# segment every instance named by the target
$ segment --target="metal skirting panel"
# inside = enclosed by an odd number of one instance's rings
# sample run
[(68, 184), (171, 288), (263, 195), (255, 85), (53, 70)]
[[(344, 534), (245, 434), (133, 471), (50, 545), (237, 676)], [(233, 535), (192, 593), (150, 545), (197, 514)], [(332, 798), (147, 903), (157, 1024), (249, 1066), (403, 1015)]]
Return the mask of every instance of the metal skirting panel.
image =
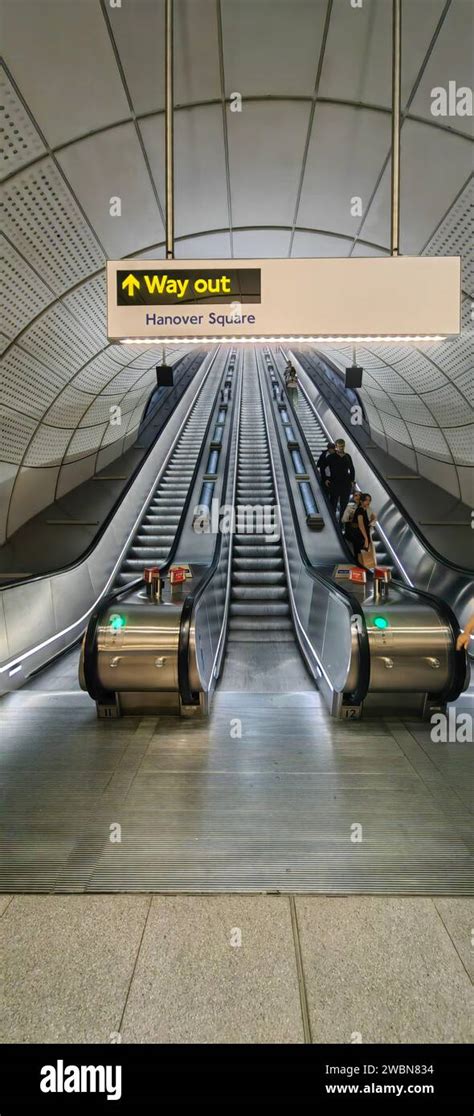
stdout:
[(331, 721), (315, 691), (284, 693), (278, 678), (278, 692), (217, 691), (210, 719), (128, 717), (110, 722), (97, 721), (91, 700), (77, 688), (77, 649), (27, 686), (0, 701), (1, 740), (0, 753), (3, 770), (3, 870), (0, 888), (7, 892), (283, 892), (287, 893), (473, 895), (472, 743), (434, 744), (425, 724), (398, 719), (351, 723)]

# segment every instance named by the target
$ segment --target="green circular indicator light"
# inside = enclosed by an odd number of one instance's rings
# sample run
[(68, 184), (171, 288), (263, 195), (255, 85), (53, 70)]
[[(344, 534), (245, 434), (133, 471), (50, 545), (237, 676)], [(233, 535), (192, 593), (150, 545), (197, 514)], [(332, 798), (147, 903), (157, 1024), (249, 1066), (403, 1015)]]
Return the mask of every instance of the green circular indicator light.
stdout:
[(379, 629), (385, 629), (389, 626), (389, 622), (385, 617), (381, 616), (375, 616), (373, 622), (375, 627)]
[(125, 617), (118, 614), (113, 614), (110, 618), (109, 622), (110, 626), (113, 630), (118, 630), (124, 627), (126, 623)]

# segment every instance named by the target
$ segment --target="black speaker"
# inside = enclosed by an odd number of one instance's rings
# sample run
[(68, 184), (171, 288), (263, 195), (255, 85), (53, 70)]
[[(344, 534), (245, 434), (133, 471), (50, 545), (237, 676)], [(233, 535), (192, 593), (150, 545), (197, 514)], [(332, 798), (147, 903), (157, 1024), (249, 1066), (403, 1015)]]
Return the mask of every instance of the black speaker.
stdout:
[(355, 365), (345, 370), (345, 387), (354, 389), (362, 387), (362, 378), (363, 368)]
[(157, 384), (158, 387), (173, 387), (173, 370), (172, 366), (162, 365), (160, 366), (156, 366)]

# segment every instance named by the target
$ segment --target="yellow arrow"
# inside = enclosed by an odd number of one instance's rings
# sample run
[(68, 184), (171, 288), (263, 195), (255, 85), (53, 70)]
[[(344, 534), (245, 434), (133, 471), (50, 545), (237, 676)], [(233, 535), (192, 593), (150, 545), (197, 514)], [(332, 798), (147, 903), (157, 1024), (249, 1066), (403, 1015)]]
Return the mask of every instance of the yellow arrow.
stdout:
[(134, 286), (138, 289), (140, 288), (140, 282), (134, 275), (130, 273), (122, 283), (122, 289), (127, 289), (128, 291), (129, 297), (132, 297), (134, 292)]

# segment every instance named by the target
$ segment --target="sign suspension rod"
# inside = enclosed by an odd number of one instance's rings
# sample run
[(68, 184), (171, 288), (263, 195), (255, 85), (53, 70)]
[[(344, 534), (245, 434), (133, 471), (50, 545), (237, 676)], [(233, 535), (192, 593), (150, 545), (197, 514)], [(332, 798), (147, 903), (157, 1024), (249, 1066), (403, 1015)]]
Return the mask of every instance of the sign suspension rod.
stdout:
[(391, 256), (399, 256), (400, 210), (400, 117), (401, 95), (401, 6), (402, 0), (392, 0), (392, 118), (391, 147)]
[(166, 259), (174, 259), (174, 68), (173, 43), (174, 0), (165, 0), (165, 164), (166, 186)]

